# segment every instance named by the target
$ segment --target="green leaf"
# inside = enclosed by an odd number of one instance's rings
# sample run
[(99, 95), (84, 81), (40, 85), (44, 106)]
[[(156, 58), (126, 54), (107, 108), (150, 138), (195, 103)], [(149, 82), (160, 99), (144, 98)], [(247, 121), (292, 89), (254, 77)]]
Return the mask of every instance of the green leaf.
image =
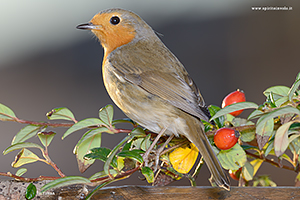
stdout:
[(61, 108), (55, 108), (46, 114), (47, 118), (50, 120), (63, 120), (76, 121), (74, 116), (72, 112), (67, 108), (63, 107), (59, 107)]
[(148, 134), (142, 141), (140, 145), (140, 149), (141, 149), (145, 151), (150, 147), (152, 143), (150, 139), (151, 138), (151, 134)]
[(213, 120), (217, 118), (226, 114), (228, 114), (235, 111), (243, 109), (250, 109), (252, 108), (257, 109), (258, 107), (258, 105), (252, 102), (240, 102), (238, 103), (232, 104), (227, 106), (216, 113), (210, 120)]
[(15, 174), (17, 176), (21, 176), (27, 172), (27, 169), (25, 168), (20, 168), (20, 170), (19, 168)]
[[(273, 117), (268, 120), (264, 122), (266, 123), (259, 123), (256, 126), (256, 132), (258, 136), (262, 136), (261, 137), (257, 137), (257, 140), (260, 151), (265, 145), (269, 139), (273, 131), (274, 127)], [(257, 121), (259, 122), (259, 120)]]
[[(100, 160), (104, 162), (106, 162), (109, 154), (110, 154), (111, 150), (107, 148), (103, 147), (101, 147), (97, 148), (91, 149), (91, 153), (88, 154), (84, 156), (84, 157), (92, 159), (96, 159)], [(111, 165), (113, 168), (117, 168), (117, 163), (116, 156), (111, 163)]]
[(235, 146), (228, 150), (221, 150), (217, 156), (223, 168), (228, 169), (234, 170), (238, 170), (241, 167), (243, 167), (247, 160), (245, 151), (243, 150), (241, 146), (237, 143)]
[(123, 146), (122, 151), (129, 150), (130, 150), (132, 143), (132, 141), (131, 141), (127, 143)]
[(112, 181), (107, 181), (99, 185), (98, 185), (89, 193), (88, 194), (85, 199), (86, 200), (91, 200), (91, 197), (99, 190), (112, 182), (116, 180), (110, 180)]
[(37, 134), (41, 127), (42, 126), (32, 125), (27, 125), (18, 132), (13, 139), (11, 144), (13, 145), (14, 144), (23, 142), (31, 138), (32, 137), (33, 137)]
[(299, 134), (295, 135), (297, 134), (293, 135), (290, 137), (289, 138), (289, 148), (292, 150), (290, 151), (297, 153), (295, 154), (300, 154), (300, 137), (299, 137), (300, 135)]
[(125, 158), (129, 158), (134, 160), (140, 163), (143, 163), (143, 158), (140, 154), (140, 153), (144, 153), (144, 151), (139, 150), (135, 149), (137, 150), (130, 150), (132, 151), (126, 150), (119, 153), (118, 152), (118, 156), (120, 156)]
[[(211, 116), (213, 117), (217, 112), (221, 110), (222, 109), (217, 106), (211, 105), (207, 107), (209, 108), (208, 109), (209, 111)], [(219, 128), (223, 127), (224, 126), (224, 122), (225, 120), (224, 116), (221, 116), (213, 120), (218, 127)]]
[[(86, 132), (81, 138), (78, 142), (76, 146), (76, 147), (86, 140), (94, 136), (99, 134), (100, 136), (101, 134), (102, 133), (110, 130), (107, 129), (109, 128), (104, 127), (100, 127), (100, 128), (93, 129)], [(74, 152), (75, 154), (77, 153), (75, 152)]]
[(234, 127), (249, 125), (254, 125), (254, 123), (243, 118), (236, 117), (232, 119), (231, 123), (232, 123)]
[(111, 164), (113, 160), (113, 159), (117, 158), (115, 156), (117, 152), (123, 144), (134, 137), (133, 135), (127, 135), (118, 145), (114, 147), (114, 148), (109, 154), (107, 157), (107, 159), (104, 165), (104, 169), (105, 173), (109, 174), (109, 167)]
[(295, 82), (290, 89), (288, 94), (289, 100), (290, 101), (292, 102), (293, 100), (292, 101), (295, 91), (298, 90), (298, 89), (300, 85), (300, 79), (296, 80)]
[(249, 181), (253, 179), (254, 171), (254, 167), (248, 162), (246, 162), (242, 169), (242, 172), (243, 176), (246, 181)]
[(292, 123), (294, 123), (294, 121), (289, 121), (291, 122), (286, 123), (279, 127), (275, 135), (274, 144), (275, 155), (278, 157), (282, 155), (285, 151), (287, 148), (289, 144), (288, 135), (288, 131)]
[(131, 132), (130, 134), (135, 136), (136, 137), (140, 137), (138, 136), (142, 137), (146, 136), (145, 131), (140, 127), (136, 127), (138, 128), (134, 128)]
[(37, 190), (35, 185), (32, 183), (31, 183), (27, 186), (25, 194), (25, 198), (29, 200), (34, 198), (36, 195)]
[(263, 115), (265, 113), (260, 110), (255, 110), (248, 116), (247, 120), (249, 120), (257, 118)]
[(146, 167), (142, 167), (141, 170), (142, 173), (145, 177), (148, 183), (153, 183), (154, 181), (154, 174), (152, 170), (150, 169), (152, 168)]
[(129, 123), (133, 125), (136, 125), (136, 123), (129, 118), (124, 118), (122, 119), (117, 119), (112, 121), (112, 125), (118, 124), (121, 123)]
[(91, 149), (96, 148), (101, 146), (101, 133), (90, 137), (82, 142), (77, 146), (74, 149), (74, 153), (76, 156), (78, 164), (79, 170), (81, 173), (85, 172), (88, 167), (93, 164), (95, 160), (93, 159), (88, 159), (90, 160), (84, 159), (84, 157), (85, 155), (90, 152)]
[(16, 116), (12, 110), (8, 107), (0, 103), (0, 120), (3, 121), (12, 121), (16, 120), (13, 118), (16, 118)]
[(33, 143), (25, 142), (21, 142), (23, 143), (17, 143), (8, 147), (8, 148), (3, 151), (4, 156), (5, 155), (13, 151), (24, 148), (38, 148), (43, 151), (43, 149), (40, 145)]
[(286, 107), (282, 107), (274, 110), (261, 116), (257, 122), (257, 126), (258, 126), (260, 122), (261, 123), (263, 124), (267, 121), (274, 118), (275, 117), (285, 114), (292, 113), (299, 115), (300, 115), (300, 111), (297, 109), (293, 107), (289, 106), (284, 106)]
[[(101, 172), (98, 172), (92, 175), (89, 179), (89, 180), (93, 180), (104, 177), (108, 176), (108, 174), (107, 174), (103, 171), (99, 171)], [(115, 169), (110, 169), (110, 173), (114, 178), (118, 173), (118, 171), (114, 170)]]
[(284, 96), (286, 97), (278, 98), (275, 102), (276, 107), (280, 107), (281, 106), (289, 100), (288, 96)]
[(269, 88), (262, 93), (267, 97), (269, 96), (271, 92), (273, 93), (273, 97), (275, 101), (280, 98), (286, 96), (288, 96), (288, 91), (289, 93), (290, 88), (285, 86), (273, 86)]
[(270, 140), (267, 147), (265, 151), (265, 157), (268, 156), (268, 155), (272, 150), (274, 147), (274, 140)]
[(16, 160), (12, 163), (12, 167), (17, 168), (25, 164), (32, 163), (37, 161), (41, 159), (40, 158), (29, 150), (25, 149), (22, 149), (18, 154), (15, 159)]
[(242, 132), (240, 132), (241, 136), (241, 140), (244, 142), (250, 142), (254, 140), (255, 138), (255, 130), (253, 131), (246, 130)]
[(78, 122), (68, 129), (64, 134), (62, 138), (63, 139), (69, 135), (74, 132), (82, 129), (91, 127), (92, 126), (100, 126), (105, 125), (103, 121), (97, 118), (86, 118), (88, 119), (84, 119)]
[(299, 80), (300, 78), (300, 71), (297, 75), (295, 80)]
[(41, 193), (45, 193), (44, 192), (54, 188), (62, 187), (77, 184), (89, 184), (91, 183), (89, 179), (83, 177), (77, 176), (67, 176), (69, 177), (65, 177), (57, 179), (46, 184), (41, 188)]
[(110, 105), (108, 105), (104, 107), (99, 110), (99, 117), (106, 125), (110, 125), (112, 124), (113, 116), (113, 106), (109, 104)]
[(52, 140), (56, 134), (56, 133), (52, 131), (47, 131), (49, 132), (40, 132), (39, 131), (38, 136), (42, 144), (46, 147), (48, 147), (50, 144)]

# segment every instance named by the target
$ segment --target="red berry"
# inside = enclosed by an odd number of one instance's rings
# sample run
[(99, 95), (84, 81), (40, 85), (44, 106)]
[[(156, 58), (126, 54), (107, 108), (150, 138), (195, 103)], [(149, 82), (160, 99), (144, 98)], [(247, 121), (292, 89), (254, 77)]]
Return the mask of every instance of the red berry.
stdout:
[[(223, 100), (222, 104), (222, 108), (223, 108), (229, 105), (240, 102), (245, 102), (246, 100), (244, 92), (243, 92), (239, 90), (235, 91), (227, 95)], [(234, 116), (237, 116), (243, 112), (243, 110), (237, 110), (239, 111), (235, 111), (231, 113), (230, 114)]]
[(237, 142), (240, 134), (239, 133), (239, 132), (233, 129), (227, 128), (222, 128), (217, 130), (214, 136), (214, 142), (217, 147), (222, 150), (226, 150), (232, 148)]
[(230, 170), (229, 169), (229, 174), (231, 178), (235, 180), (239, 180), (240, 174), (241, 176), (242, 167), (240, 168), (239, 169), (234, 171)]

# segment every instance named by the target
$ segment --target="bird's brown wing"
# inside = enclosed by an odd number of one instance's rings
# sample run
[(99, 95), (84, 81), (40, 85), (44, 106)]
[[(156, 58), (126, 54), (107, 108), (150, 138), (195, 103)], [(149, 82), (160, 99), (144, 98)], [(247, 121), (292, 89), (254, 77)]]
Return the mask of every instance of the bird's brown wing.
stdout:
[(109, 56), (109, 61), (115, 69), (117, 73), (119, 73), (128, 81), (139, 86), (148, 92), (161, 98), (167, 101), (174, 106), (184, 111), (201, 119), (208, 121), (209, 117), (202, 109), (205, 109), (205, 103), (198, 89), (182, 65), (174, 55), (164, 46), (160, 51), (165, 51), (163, 52), (158, 52), (147, 51), (148, 49), (139, 50), (138, 54), (135, 53), (135, 49), (131, 48), (131, 52), (125, 49), (121, 49), (114, 52), (115, 56)]

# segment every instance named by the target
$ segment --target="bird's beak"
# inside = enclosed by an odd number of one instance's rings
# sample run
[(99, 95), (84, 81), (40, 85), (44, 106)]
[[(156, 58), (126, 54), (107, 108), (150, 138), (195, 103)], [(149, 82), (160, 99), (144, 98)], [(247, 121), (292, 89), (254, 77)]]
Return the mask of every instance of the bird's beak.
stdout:
[(75, 27), (78, 29), (89, 30), (98, 30), (103, 26), (99, 25), (94, 25), (93, 23), (89, 22), (90, 23), (81, 24)]

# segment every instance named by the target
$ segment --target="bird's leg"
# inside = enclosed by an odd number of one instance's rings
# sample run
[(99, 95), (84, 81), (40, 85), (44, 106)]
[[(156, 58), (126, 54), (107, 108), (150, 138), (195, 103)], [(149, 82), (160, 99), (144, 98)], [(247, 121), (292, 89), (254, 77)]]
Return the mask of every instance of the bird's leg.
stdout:
[(143, 157), (145, 167), (146, 166), (148, 166), (148, 158), (150, 153), (160, 138), (164, 133), (168, 127), (169, 126), (167, 126), (163, 128), (159, 133), (150, 146), (144, 154)]
[(163, 145), (164, 146), (162, 146), (157, 150), (156, 155), (155, 164), (153, 172), (155, 172), (157, 169), (157, 165), (158, 167), (160, 155), (166, 146), (174, 137), (173, 133), (169, 138), (168, 136), (168, 138)]

